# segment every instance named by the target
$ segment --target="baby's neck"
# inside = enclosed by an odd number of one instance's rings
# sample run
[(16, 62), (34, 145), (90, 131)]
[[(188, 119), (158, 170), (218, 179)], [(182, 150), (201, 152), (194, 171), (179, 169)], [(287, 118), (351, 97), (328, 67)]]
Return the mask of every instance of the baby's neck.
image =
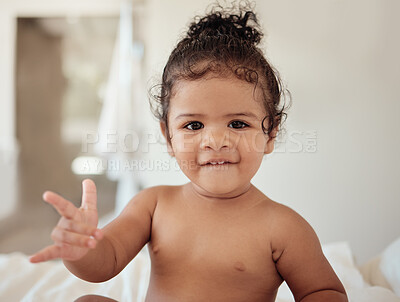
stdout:
[(250, 183), (246, 186), (242, 188), (238, 188), (237, 190), (224, 194), (219, 195), (208, 192), (203, 189), (195, 184), (191, 182), (187, 183), (189, 184), (184, 185), (184, 190), (185, 194), (192, 199), (193, 198), (200, 201), (215, 204), (239, 204), (243, 201), (248, 201), (249, 199), (253, 199), (254, 195), (258, 195), (259, 191)]

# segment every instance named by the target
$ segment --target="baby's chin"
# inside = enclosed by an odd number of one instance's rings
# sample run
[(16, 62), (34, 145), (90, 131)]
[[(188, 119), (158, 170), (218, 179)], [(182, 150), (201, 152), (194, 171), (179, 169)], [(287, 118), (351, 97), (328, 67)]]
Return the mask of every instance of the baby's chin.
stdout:
[(229, 180), (223, 182), (218, 182), (214, 181), (199, 183), (193, 183), (192, 181), (193, 187), (197, 193), (205, 197), (212, 198), (221, 198), (225, 199), (234, 198), (239, 196), (246, 192), (250, 188), (250, 183), (247, 185), (239, 185), (229, 184)]

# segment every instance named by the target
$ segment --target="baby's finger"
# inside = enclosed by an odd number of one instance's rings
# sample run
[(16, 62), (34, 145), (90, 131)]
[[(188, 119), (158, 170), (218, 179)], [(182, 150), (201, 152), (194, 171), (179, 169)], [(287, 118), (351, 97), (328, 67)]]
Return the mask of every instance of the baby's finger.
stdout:
[(37, 263), (42, 262), (61, 257), (61, 248), (55, 245), (52, 245), (45, 248), (40, 251), (29, 257), (29, 261), (32, 263)]
[(102, 239), (102, 234), (101, 230), (97, 229), (96, 227), (90, 226), (81, 222), (68, 219), (64, 217), (62, 217), (59, 222), (58, 225), (59, 228), (76, 233), (89, 236), (92, 236), (98, 240)]
[(78, 210), (72, 203), (65, 199), (61, 196), (55, 193), (50, 191), (46, 191), (43, 195), (43, 199), (54, 207), (60, 215), (65, 217), (69, 219), (73, 219), (78, 212)]
[(93, 181), (89, 179), (85, 179), (82, 183), (83, 190), (82, 199), (82, 208), (88, 210), (96, 210), (97, 208), (97, 193), (95, 184)]
[(93, 237), (76, 233), (75, 233), (56, 227), (53, 231), (51, 235), (52, 240), (54, 241), (56, 245), (61, 246), (66, 244), (69, 245), (78, 247), (91, 248), (95, 248), (97, 242)]

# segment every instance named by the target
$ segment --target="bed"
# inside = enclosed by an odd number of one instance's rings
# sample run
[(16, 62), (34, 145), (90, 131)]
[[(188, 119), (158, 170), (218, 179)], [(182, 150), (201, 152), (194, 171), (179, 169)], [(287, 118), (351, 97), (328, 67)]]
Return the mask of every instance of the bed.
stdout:
[[(111, 298), (118, 301), (135, 302), (143, 302), (145, 297), (150, 273), (150, 262), (146, 246), (131, 263), (116, 277), (106, 282), (99, 284), (88, 283), (77, 278), (68, 272), (64, 267), (61, 261), (53, 261), (34, 265), (29, 263), (27, 255), (19, 253), (4, 254), (0, 255), (0, 301), (73, 301), (80, 297), (90, 294), (94, 294)], [(360, 268), (356, 267), (351, 249), (348, 243), (344, 242), (331, 243), (323, 246), (324, 253), (344, 285), (351, 302), (400, 302), (400, 238), (394, 242), (380, 255), (369, 261)], [(294, 300), (288, 288), (285, 283), (280, 287), (276, 302), (290, 302)]]

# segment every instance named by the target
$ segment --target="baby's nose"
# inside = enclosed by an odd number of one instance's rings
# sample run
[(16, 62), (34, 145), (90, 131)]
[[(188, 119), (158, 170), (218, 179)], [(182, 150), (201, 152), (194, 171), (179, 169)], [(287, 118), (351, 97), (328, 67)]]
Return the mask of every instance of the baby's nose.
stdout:
[(224, 148), (228, 149), (232, 147), (231, 139), (229, 131), (214, 130), (211, 130), (207, 131), (203, 131), (202, 134), (200, 147), (204, 150), (211, 149), (215, 151), (218, 151)]

